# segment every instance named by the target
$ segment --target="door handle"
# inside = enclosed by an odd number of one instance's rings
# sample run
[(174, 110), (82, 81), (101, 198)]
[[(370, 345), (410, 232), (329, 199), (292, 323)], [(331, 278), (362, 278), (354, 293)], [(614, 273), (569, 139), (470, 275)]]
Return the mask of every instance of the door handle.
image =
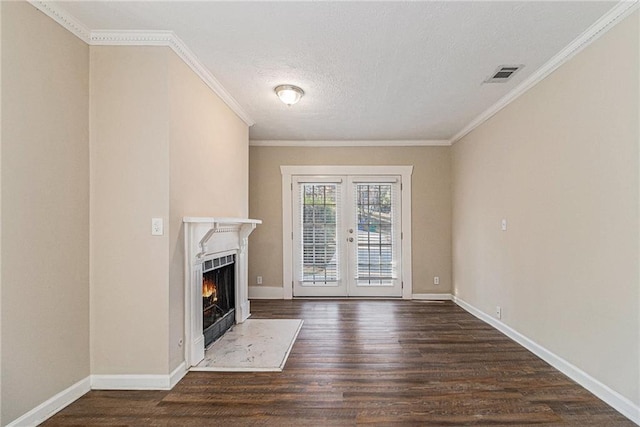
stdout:
[(355, 238), (351, 237), (347, 239), (348, 242), (352, 242), (355, 240), (353, 239)]
[(354, 231), (353, 229), (349, 229), (348, 232), (352, 234)]

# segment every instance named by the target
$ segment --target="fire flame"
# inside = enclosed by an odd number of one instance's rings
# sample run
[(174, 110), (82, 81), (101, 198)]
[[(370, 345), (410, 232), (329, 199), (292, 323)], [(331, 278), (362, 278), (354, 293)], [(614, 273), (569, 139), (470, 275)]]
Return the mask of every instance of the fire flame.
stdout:
[(217, 301), (216, 290), (216, 286), (214, 282), (208, 280), (204, 280), (203, 285), (202, 296), (206, 298), (211, 297), (213, 294), (213, 301)]

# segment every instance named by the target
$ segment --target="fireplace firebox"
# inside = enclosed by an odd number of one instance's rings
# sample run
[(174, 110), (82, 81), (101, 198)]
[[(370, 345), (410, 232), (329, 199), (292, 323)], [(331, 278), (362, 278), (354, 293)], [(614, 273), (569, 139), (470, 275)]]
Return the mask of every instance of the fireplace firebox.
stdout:
[(229, 255), (205, 261), (203, 265), (202, 297), (203, 303), (203, 333), (205, 341), (205, 348), (226, 332), (235, 323), (235, 255)]

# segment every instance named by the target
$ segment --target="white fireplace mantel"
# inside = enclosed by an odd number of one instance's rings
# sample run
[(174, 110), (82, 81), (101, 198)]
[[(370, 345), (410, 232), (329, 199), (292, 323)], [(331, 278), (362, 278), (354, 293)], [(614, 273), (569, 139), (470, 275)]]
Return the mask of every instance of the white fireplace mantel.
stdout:
[(204, 357), (204, 337), (202, 333), (202, 265), (204, 261), (231, 254), (236, 254), (235, 323), (243, 323), (250, 315), (250, 307), (248, 297), (248, 268), (247, 255), (248, 237), (251, 233), (262, 221), (253, 219), (214, 217), (184, 217), (185, 272), (185, 359), (190, 366), (196, 366)]

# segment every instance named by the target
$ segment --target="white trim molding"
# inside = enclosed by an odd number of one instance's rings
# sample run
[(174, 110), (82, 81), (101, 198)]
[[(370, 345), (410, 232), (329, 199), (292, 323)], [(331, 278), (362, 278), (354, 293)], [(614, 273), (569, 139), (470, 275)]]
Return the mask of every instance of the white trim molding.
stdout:
[(474, 119), (451, 138), (449, 144), (454, 144), (489, 119), (541, 81), (562, 65), (567, 62), (583, 49), (592, 43), (637, 9), (639, 4), (638, 0), (627, 1), (623, 0), (614, 6), (608, 13), (603, 16), (572, 42), (526, 79), (498, 101)]
[(92, 375), (91, 378), (92, 389), (97, 390), (170, 390), (170, 380), (169, 375), (138, 374), (140, 375), (133, 374), (129, 375)]
[(128, 30), (124, 31), (90, 30), (60, 6), (51, 2), (30, 0), (31, 4), (88, 44), (96, 46), (104, 45), (111, 46), (166, 46), (171, 48), (185, 63), (248, 127), (256, 123), (243, 108), (213, 75), (201, 61), (173, 31), (142, 31)]
[(249, 300), (258, 299), (275, 299), (280, 300), (284, 299), (284, 290), (282, 286), (277, 287), (275, 286), (263, 286), (259, 285), (255, 286), (248, 286)]
[(421, 300), (442, 301), (449, 301), (453, 299), (453, 298), (452, 294), (448, 293), (424, 293), (422, 294), (412, 294), (412, 299), (415, 300)]
[(151, 31), (122, 30), (114, 31), (98, 30), (96, 31), (91, 31), (90, 36), (89, 44), (99, 46), (103, 45), (112, 46), (170, 46), (173, 40), (177, 38), (175, 34), (171, 31)]
[(58, 393), (49, 399), (28, 412), (8, 424), (7, 427), (30, 426), (38, 425), (54, 415), (90, 391), (91, 387), (91, 379), (89, 376), (77, 382), (66, 389)]
[[(622, 0), (565, 48), (501, 99), (479, 115), (448, 140), (354, 140), (336, 141), (276, 140), (250, 140), (250, 146), (306, 146), (310, 147), (371, 146), (451, 146), (493, 116), (546, 77), (638, 8), (639, 0)], [(243, 108), (208, 70), (199, 59), (173, 31), (118, 31), (100, 30), (92, 31), (65, 10), (59, 5), (48, 1), (28, 0), (31, 4), (82, 40), (91, 45), (168, 46), (201, 78), (203, 82), (221, 98), (231, 110), (235, 112), (249, 127), (256, 123)]]
[(635, 404), (630, 400), (580, 369), (566, 360), (559, 356), (495, 318), (457, 297), (453, 295), (453, 301), (462, 308), (479, 319), (490, 325), (530, 351), (561, 372), (579, 384), (636, 424), (640, 425), (640, 406)]
[(172, 31), (92, 31), (90, 37), (90, 45), (140, 46), (167, 46), (171, 48), (212, 91), (218, 95), (229, 108), (237, 114), (239, 118), (245, 122), (249, 127), (256, 123), (241, 106), (204, 65), (199, 59), (177, 35)]
[(188, 372), (184, 361), (168, 375), (90, 375), (57, 394), (20, 417), (9, 423), (6, 427), (13, 427), (34, 426), (42, 423), (78, 399), (91, 390), (171, 390)]
[(374, 147), (379, 146), (383, 147), (392, 146), (451, 146), (450, 140), (249, 140), (249, 146), (285, 147)]
[(182, 362), (174, 371), (166, 375), (159, 374), (119, 375), (91, 375), (91, 389), (96, 390), (171, 390), (177, 383), (187, 372), (186, 363)]
[(51, 18), (84, 42), (90, 45), (91, 32), (88, 28), (65, 10), (57, 4), (53, 4), (49, 2), (44, 1), (28, 0), (33, 6)]
[(170, 373), (169, 378), (169, 389), (173, 389), (177, 384), (188, 372), (187, 365), (186, 367), (186, 362), (183, 361), (183, 362)]
[(412, 219), (411, 215), (412, 209), (412, 187), (411, 180), (413, 169), (413, 165), (390, 165), (386, 166), (352, 165), (281, 165), (282, 185), (283, 257), (283, 299), (293, 299), (293, 243), (291, 238), (293, 230), (292, 225), (292, 177), (298, 175), (328, 176), (337, 175), (353, 175), (358, 176), (377, 175), (398, 175), (402, 177), (401, 201), (402, 205), (401, 214), (402, 233), (403, 237), (401, 241), (402, 255), (402, 299), (410, 300), (412, 296)]

